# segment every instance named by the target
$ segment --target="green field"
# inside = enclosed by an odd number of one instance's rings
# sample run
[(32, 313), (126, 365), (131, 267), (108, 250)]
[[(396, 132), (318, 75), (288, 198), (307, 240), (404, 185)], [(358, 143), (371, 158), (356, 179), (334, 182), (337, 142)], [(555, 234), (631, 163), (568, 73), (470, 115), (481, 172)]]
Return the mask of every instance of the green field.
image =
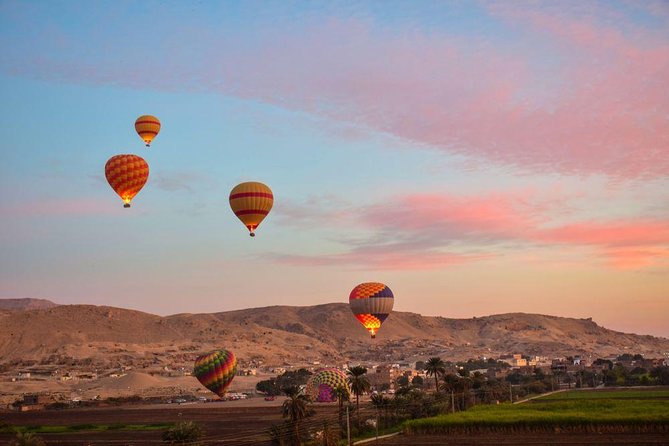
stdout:
[[(663, 390), (643, 391), (621, 391), (563, 392), (522, 404), (505, 404), (490, 406), (478, 406), (464, 412), (408, 421), (404, 425), (404, 430), (408, 433), (432, 434), (437, 433), (569, 431), (576, 432), (669, 432), (669, 400), (661, 399), (669, 393)], [(578, 394), (577, 396), (564, 398), (564, 394)]]
[(539, 398), (533, 401), (563, 400), (567, 399), (572, 400), (578, 400), (585, 399), (589, 400), (596, 399), (642, 399), (665, 398), (669, 398), (669, 389), (662, 389), (652, 388), (650, 389), (631, 389), (609, 390), (575, 390), (556, 393)]
[(68, 425), (50, 425), (14, 426), (16, 427), (6, 426), (0, 427), (0, 433), (23, 432), (28, 432), (42, 434), (55, 434), (62, 433), (85, 432), (118, 431), (142, 431), (161, 430), (169, 428), (174, 424), (166, 423), (142, 424), (128, 424), (116, 423), (114, 424), (90, 424)]

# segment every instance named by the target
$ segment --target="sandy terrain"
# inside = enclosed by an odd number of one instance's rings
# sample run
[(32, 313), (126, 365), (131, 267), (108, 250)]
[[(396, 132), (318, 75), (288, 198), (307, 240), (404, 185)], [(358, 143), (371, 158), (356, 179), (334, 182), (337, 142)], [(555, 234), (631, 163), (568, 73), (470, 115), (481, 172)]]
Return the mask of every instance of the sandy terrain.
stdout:
[[(202, 386), (196, 378), (191, 376), (171, 377), (152, 376), (141, 372), (130, 372), (117, 378), (107, 377), (96, 380), (58, 381), (53, 379), (41, 381), (34, 380), (13, 382), (9, 381), (0, 381), (0, 407), (5, 407), (28, 393), (51, 394), (44, 401), (69, 401), (76, 399), (87, 401), (96, 398), (105, 399), (111, 397), (138, 395), (142, 397), (173, 397), (184, 393), (211, 398), (218, 397)], [(255, 394), (255, 386), (258, 381), (268, 379), (271, 375), (259, 376), (236, 376), (227, 392)]]

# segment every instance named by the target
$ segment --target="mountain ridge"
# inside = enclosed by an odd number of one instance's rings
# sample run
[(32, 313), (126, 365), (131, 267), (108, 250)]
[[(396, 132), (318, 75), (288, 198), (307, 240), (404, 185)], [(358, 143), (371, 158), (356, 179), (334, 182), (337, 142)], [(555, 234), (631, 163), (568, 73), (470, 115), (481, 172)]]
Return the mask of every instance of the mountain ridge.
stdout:
[(294, 306), (278, 305), (213, 313), (182, 313), (166, 316), (160, 316), (145, 312), (107, 306), (83, 305), (60, 305), (43, 309), (0, 311), (0, 355), (0, 364), (21, 361), (83, 361), (102, 365), (134, 365), (187, 363), (199, 353), (217, 348), (230, 348), (245, 362), (269, 364), (277, 366), (308, 363), (335, 364), (351, 361), (409, 361), (437, 355), (445, 359), (460, 360), (481, 356), (492, 357), (510, 353), (546, 356), (580, 355), (602, 357), (628, 352), (660, 357), (669, 351), (669, 339), (614, 331), (600, 326), (589, 318), (574, 318), (518, 312), (463, 319), (427, 316), (409, 312), (393, 312), (373, 341), (351, 313), (346, 303), (329, 303), (310, 306)]
[(49, 300), (33, 298), (2, 298), (0, 301), (0, 310), (25, 310), (42, 309), (51, 308), (59, 305)]

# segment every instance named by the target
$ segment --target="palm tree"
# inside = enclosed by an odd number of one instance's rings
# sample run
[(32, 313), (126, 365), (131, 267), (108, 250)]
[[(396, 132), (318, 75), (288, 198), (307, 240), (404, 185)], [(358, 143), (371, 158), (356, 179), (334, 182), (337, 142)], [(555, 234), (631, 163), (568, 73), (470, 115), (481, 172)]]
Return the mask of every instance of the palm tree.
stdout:
[(432, 357), (426, 362), (425, 367), (426, 371), (429, 376), (434, 376), (435, 382), (435, 392), (437, 392), (439, 388), (438, 384), (438, 380), (440, 376), (444, 375), (446, 371), (445, 369), (445, 365), (442, 359), (438, 357)]
[(178, 423), (163, 433), (162, 440), (166, 443), (176, 445), (189, 445), (193, 446), (201, 444), (198, 441), (202, 438), (203, 434), (202, 428), (194, 422), (190, 421), (186, 421)]
[(299, 428), (300, 422), (309, 415), (308, 407), (309, 399), (301, 393), (298, 386), (289, 386), (282, 389), (288, 398), (284, 402), (282, 406), (282, 416), (285, 418), (289, 418), (294, 428), (295, 444), (299, 446), (301, 444)]
[(358, 428), (360, 425), (359, 402), (359, 396), (363, 394), (369, 390), (371, 386), (369, 381), (366, 376), (367, 370), (364, 366), (356, 366), (349, 369), (347, 373), (350, 385), (352, 391), (356, 397), (356, 408)]
[(380, 411), (383, 409), (385, 413), (385, 411), (390, 402), (390, 400), (386, 397), (381, 394), (376, 393), (371, 396), (371, 402), (373, 406), (377, 409), (377, 425), (380, 418)]
[(343, 408), (343, 402), (350, 400), (350, 393), (348, 387), (340, 384), (336, 387), (333, 390), (334, 395), (337, 399), (339, 407), (339, 425), (342, 426)]
[(18, 432), (15, 438), (9, 442), (9, 446), (43, 446), (46, 444), (42, 438), (36, 436), (32, 433), (24, 432)]

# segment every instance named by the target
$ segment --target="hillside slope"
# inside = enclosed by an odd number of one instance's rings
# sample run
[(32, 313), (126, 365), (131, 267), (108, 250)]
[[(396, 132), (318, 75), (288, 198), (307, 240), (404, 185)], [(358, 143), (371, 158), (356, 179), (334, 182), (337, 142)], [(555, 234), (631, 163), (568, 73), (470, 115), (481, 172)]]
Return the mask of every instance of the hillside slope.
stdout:
[(22, 298), (17, 298), (11, 299), (8, 298), (4, 299), (0, 299), (0, 310), (22, 310), (45, 309), (54, 307), (58, 305), (53, 302), (44, 299)]
[(600, 357), (629, 351), (657, 357), (669, 350), (669, 339), (616, 332), (599, 326), (591, 320), (518, 313), (467, 319), (454, 319), (422, 316), (414, 313), (394, 312), (383, 326), (375, 340), (371, 340), (343, 302), (305, 307), (276, 306), (210, 314), (180, 314), (163, 317), (137, 311), (103, 306), (63, 305), (41, 310), (17, 311), (0, 311), (0, 363), (27, 361), (72, 363), (83, 361), (101, 366), (187, 364), (199, 353), (220, 347), (233, 349), (242, 362), (261, 361), (265, 364), (284, 365), (318, 361), (331, 364), (353, 361), (412, 360), (438, 354), (445, 359), (461, 359), (518, 352), (533, 355), (557, 356), (579, 354)]

